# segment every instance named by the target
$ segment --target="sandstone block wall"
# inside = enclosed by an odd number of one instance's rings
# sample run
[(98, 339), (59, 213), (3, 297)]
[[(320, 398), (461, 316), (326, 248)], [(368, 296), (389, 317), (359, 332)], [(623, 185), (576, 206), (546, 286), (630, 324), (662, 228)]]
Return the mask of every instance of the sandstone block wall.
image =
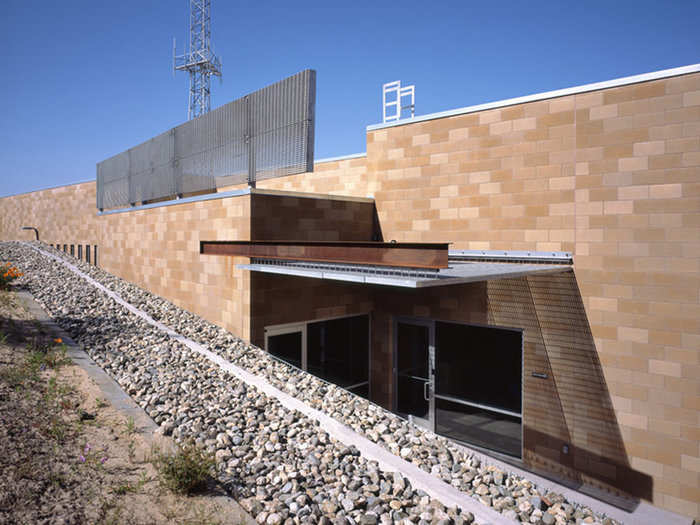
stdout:
[[(653, 478), (652, 499), (658, 505), (692, 516), (700, 515), (700, 229), (700, 73), (679, 76), (387, 128), (367, 132), (366, 175), (350, 188), (322, 169), (307, 177), (290, 177), (273, 182), (291, 190), (345, 192), (356, 195), (374, 195), (385, 240), (452, 242), (455, 249), (556, 250), (574, 254), (576, 278), (605, 383), (610, 394), (630, 467)], [(581, 446), (593, 454), (606, 446), (581, 431)], [(599, 410), (596, 400), (580, 401), (576, 410), (583, 413)], [(360, 159), (341, 161), (350, 169), (360, 169)]]
[[(260, 182), (259, 187), (374, 198), (384, 240), (452, 242), (456, 249), (562, 250), (573, 252), (576, 281), (601, 372), (602, 384), (607, 386), (629, 467), (652, 478), (651, 497), (655, 504), (692, 516), (700, 515), (700, 175), (700, 74), (696, 73), (374, 130), (367, 133), (367, 156), (319, 164), (313, 173)], [(95, 216), (93, 182), (0, 199), (0, 236), (4, 239), (30, 239), (34, 233), (19, 230), (22, 225), (37, 226), (46, 242), (99, 244), (100, 264), (246, 336), (249, 332), (249, 277), (236, 274), (222, 262), (194, 261), (195, 235), (250, 235), (236, 217), (228, 217), (223, 204), (165, 208), (99, 218)], [(571, 424), (577, 444), (594, 461), (596, 453), (610, 447), (580, 424)], [(577, 422), (579, 415), (600, 412), (600, 399), (580, 396), (576, 403), (562, 407)], [(230, 275), (224, 284), (243, 291), (241, 298), (201, 297), (220, 282), (221, 274)], [(547, 350), (563, 355), (576, 348), (550, 334), (541, 338)]]

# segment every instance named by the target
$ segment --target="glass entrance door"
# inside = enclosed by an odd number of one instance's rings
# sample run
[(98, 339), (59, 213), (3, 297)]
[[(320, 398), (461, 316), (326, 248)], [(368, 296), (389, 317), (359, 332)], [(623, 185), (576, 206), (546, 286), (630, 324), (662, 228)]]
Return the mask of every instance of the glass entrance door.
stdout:
[(497, 327), (477, 326), (443, 322), (436, 322), (436, 347), (435, 404), (434, 413), (436, 433), (461, 441), (517, 457), (521, 457), (522, 435), (522, 331)]
[(434, 361), (434, 325), (431, 321), (409, 320), (397, 320), (395, 327), (395, 366), (395, 411), (403, 416), (412, 418), (414, 422), (433, 431), (433, 415), (434, 399), (432, 393)]
[(395, 385), (394, 408), (395, 412), (436, 433), (455, 440), (518, 457), (522, 456), (522, 372), (523, 336), (521, 330), (489, 326), (480, 326), (430, 320), (398, 318), (395, 322)]

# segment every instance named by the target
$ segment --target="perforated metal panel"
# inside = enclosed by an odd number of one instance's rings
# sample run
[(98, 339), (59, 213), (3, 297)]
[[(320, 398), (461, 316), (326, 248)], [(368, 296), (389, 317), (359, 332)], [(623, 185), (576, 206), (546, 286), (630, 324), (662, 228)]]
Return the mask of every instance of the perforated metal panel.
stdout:
[(247, 182), (252, 185), (259, 180), (313, 171), (316, 73), (312, 70), (306, 70), (216, 109), (198, 118), (191, 120), (137, 146), (97, 164), (97, 208), (107, 209), (197, 192), (214, 191), (218, 188)]

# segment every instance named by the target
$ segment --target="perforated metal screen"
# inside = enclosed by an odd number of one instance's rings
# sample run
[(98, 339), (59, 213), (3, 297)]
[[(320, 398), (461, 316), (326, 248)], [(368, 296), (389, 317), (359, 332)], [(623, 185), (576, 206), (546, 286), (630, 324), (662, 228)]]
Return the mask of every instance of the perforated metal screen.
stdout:
[(197, 192), (214, 191), (218, 188), (248, 182), (313, 171), (316, 73), (312, 70), (306, 70), (218, 108), (198, 118), (189, 121), (128, 150), (97, 164), (97, 208), (107, 209)]

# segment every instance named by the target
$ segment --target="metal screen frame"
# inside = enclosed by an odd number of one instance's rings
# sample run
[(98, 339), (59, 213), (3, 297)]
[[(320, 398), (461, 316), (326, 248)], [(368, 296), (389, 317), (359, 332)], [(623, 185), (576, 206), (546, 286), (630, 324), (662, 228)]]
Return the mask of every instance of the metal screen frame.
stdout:
[(308, 69), (297, 74), (238, 99), (161, 134), (141, 144), (97, 164), (97, 208), (101, 210), (123, 207), (195, 193), (214, 192), (219, 188), (246, 183), (254, 188), (256, 181), (313, 171), (315, 124), (316, 71)]

